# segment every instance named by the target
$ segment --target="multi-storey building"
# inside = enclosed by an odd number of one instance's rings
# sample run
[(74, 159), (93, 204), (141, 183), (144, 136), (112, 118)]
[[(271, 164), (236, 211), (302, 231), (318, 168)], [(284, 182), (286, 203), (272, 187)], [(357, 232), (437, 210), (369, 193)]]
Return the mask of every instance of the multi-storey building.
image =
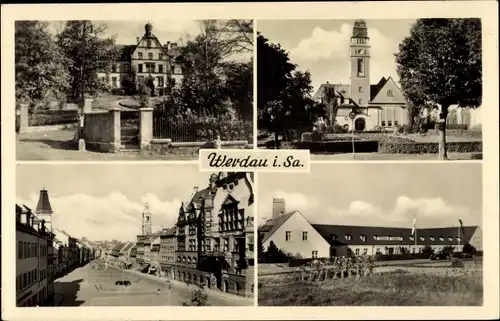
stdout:
[(160, 235), (160, 264), (163, 274), (170, 278), (174, 278), (175, 271), (176, 253), (176, 228), (175, 227), (168, 229), (164, 229)]
[(201, 284), (210, 288), (217, 288), (225, 292), (235, 293), (241, 295), (250, 294), (253, 290), (253, 277), (247, 278), (248, 267), (253, 264), (253, 258), (246, 255), (253, 252), (253, 240), (249, 243), (247, 233), (253, 225), (253, 206), (254, 193), (252, 176), (248, 173), (219, 173), (210, 175), (209, 186), (201, 190), (196, 187), (188, 201), (180, 207), (177, 225), (176, 278), (191, 283)]
[(111, 88), (116, 89), (122, 88), (122, 83), (125, 78), (130, 79), (133, 83), (138, 84), (142, 82), (149, 87), (153, 95), (163, 95), (167, 86), (181, 83), (183, 76), (182, 66), (179, 59), (180, 49), (176, 43), (167, 42), (164, 46), (160, 41), (153, 33), (153, 25), (149, 23), (145, 25), (145, 34), (141, 37), (137, 37), (136, 44), (119, 46), (120, 54), (117, 61), (113, 63), (108, 71), (99, 73), (98, 75), (102, 81), (107, 83)]
[(49, 255), (52, 251), (51, 247), (54, 236), (46, 227), (44, 220), (38, 220), (32, 210), (26, 206), (21, 207), (16, 204), (16, 240), (17, 244), (16, 269), (16, 305), (21, 307), (24, 306), (40, 306), (47, 305), (52, 298), (53, 290), (52, 283), (53, 279), (50, 275), (49, 264)]

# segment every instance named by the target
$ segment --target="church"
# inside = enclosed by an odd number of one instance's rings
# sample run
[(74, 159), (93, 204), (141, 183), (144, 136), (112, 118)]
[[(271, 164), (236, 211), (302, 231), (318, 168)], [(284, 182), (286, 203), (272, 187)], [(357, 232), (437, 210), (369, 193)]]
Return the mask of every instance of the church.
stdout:
[[(398, 85), (391, 77), (383, 77), (375, 84), (370, 84), (370, 51), (371, 45), (365, 20), (355, 20), (352, 35), (349, 46), (350, 51), (350, 84), (322, 84), (312, 98), (321, 103), (324, 98), (325, 88), (332, 87), (336, 94), (337, 103), (339, 107), (335, 118), (331, 110), (327, 112), (327, 119), (329, 124), (337, 124), (350, 131), (354, 124), (354, 130), (359, 131), (373, 130), (377, 128), (384, 130), (391, 130), (399, 125), (408, 124), (408, 112), (406, 99)], [(359, 112), (352, 121), (349, 115), (353, 108), (358, 108)]]

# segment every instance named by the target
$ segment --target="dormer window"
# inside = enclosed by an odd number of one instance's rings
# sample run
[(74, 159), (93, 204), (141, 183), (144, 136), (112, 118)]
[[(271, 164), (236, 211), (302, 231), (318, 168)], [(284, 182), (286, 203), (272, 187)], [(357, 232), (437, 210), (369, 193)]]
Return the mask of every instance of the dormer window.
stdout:
[(349, 241), (350, 241), (352, 237), (350, 236), (352, 235), (345, 235), (345, 239)]
[(376, 235), (374, 235), (373, 238), (374, 240), (378, 240), (378, 236)]
[(460, 237), (455, 238), (458, 239), (456, 240), (460, 242), (461, 240), (461, 238)]
[(430, 237), (430, 239), (431, 241), (435, 241), (435, 238), (434, 237)]
[(360, 238), (362, 242), (366, 242), (366, 236), (365, 235), (361, 235)]
[(451, 237), (448, 238), (449, 241), (453, 241), (453, 238)]
[(337, 236), (335, 235), (331, 235), (332, 242), (333, 240), (334, 242), (337, 238)]
[(420, 241), (424, 241), (426, 239), (424, 237), (420, 237)]
[(409, 240), (414, 241), (415, 238), (412, 236), (411, 237), (410, 235)]
[(440, 236), (442, 237), (439, 237), (439, 240), (443, 242), (444, 242), (444, 237)]

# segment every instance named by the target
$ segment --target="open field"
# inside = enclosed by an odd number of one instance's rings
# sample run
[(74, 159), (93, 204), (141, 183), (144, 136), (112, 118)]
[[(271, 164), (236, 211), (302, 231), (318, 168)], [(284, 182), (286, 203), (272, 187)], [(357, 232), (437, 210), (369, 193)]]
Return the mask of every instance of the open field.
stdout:
[(392, 265), (378, 265), (374, 270), (373, 275), (358, 278), (354, 277), (315, 282), (300, 281), (296, 273), (266, 274), (272, 272), (270, 267), (261, 270), (259, 264), (259, 306), (266, 306), (478, 306), (483, 304), (483, 288), (482, 265), (481, 261), (464, 261), (464, 268), (450, 268), (451, 261), (424, 262), (420, 259), (415, 262), (391, 262)]

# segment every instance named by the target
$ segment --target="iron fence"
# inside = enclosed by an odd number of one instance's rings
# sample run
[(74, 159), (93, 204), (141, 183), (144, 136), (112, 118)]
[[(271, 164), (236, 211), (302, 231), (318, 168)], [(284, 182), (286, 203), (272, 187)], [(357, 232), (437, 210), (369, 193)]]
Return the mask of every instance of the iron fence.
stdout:
[(204, 117), (185, 119), (178, 117), (166, 117), (161, 114), (154, 114), (153, 119), (153, 137), (161, 139), (170, 139), (174, 142), (205, 142), (214, 140), (218, 134), (221, 140), (225, 141), (232, 140), (246, 140), (252, 143), (253, 127), (252, 122), (241, 120), (235, 120), (219, 119), (216, 117)]

